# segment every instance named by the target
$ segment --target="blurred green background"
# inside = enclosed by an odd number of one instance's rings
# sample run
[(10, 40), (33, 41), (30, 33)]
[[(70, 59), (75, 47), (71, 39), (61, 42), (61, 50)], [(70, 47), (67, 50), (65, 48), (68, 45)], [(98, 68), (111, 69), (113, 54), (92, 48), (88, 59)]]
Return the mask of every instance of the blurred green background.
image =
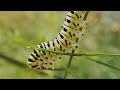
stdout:
[[(52, 71), (48, 70), (38, 71), (31, 69), (29, 67), (27, 63), (28, 56), (30, 55), (31, 51), (30, 49), (27, 49), (27, 46), (34, 46), (44, 41), (48, 41), (53, 39), (57, 37), (58, 33), (59, 33), (65, 18), (67, 11), (1, 11), (0, 14), (0, 79), (54, 79), (63, 78), (65, 73), (65, 71)], [(118, 11), (91, 11), (89, 14), (88, 19), (87, 17), (88, 26), (85, 31), (85, 35), (79, 43), (79, 47), (80, 46), (78, 50), (76, 50), (76, 53), (120, 53), (120, 24), (119, 26), (120, 20), (120, 12)], [(119, 79), (120, 77), (120, 71), (116, 70), (89, 60), (87, 57), (83, 56), (84, 57), (74, 57), (72, 63), (70, 67), (71, 70), (78, 78), (83, 79)], [(96, 57), (91, 57), (93, 58), (110, 65), (115, 67), (120, 68), (120, 57), (118, 56), (108, 56), (104, 57), (100, 56), (94, 56)], [(63, 58), (55, 63), (55, 68), (57, 69), (66, 68), (67, 64), (68, 64), (69, 56), (63, 56)], [(71, 74), (68, 73), (67, 78), (73, 78)]]

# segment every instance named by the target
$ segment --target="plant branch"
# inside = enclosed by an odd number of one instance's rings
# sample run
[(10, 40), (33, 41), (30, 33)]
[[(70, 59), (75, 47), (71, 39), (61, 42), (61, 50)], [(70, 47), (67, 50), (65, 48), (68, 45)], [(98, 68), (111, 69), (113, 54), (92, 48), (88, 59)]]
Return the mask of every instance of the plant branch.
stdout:
[(67, 69), (48, 69), (46, 70), (57, 71), (62, 71)]
[(76, 75), (73, 73), (72, 72), (70, 69), (69, 71), (74, 78), (77, 79)]
[[(35, 50), (39, 50), (52, 53), (63, 55), (74, 56), (120, 56), (120, 54), (116, 54), (102, 53), (95, 53), (91, 54), (87, 53), (79, 54), (75, 53), (77, 54), (71, 53), (58, 52), (50, 50), (40, 48), (36, 48), (37, 49)], [(36, 49), (33, 47), (28, 46), (27, 48), (29, 48), (33, 50)]]
[[(66, 78), (68, 70), (67, 70), (69, 67), (71, 63), (73, 56), (70, 56), (70, 57), (67, 68), (65, 72), (64, 79)], [(74, 50), (71, 52), (74, 53), (76, 51)]]

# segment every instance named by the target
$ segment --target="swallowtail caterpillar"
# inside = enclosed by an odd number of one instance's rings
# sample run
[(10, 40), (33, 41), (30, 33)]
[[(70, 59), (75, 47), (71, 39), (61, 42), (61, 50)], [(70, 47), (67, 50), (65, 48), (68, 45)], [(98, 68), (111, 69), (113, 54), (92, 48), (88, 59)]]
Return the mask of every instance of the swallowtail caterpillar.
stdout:
[[(59, 52), (62, 52), (71, 53), (73, 49), (74, 50), (78, 48), (78, 43), (75, 41), (78, 39), (82, 39), (80, 38), (84, 35), (83, 31), (81, 31), (78, 29), (86, 27), (87, 23), (83, 20), (84, 14), (85, 16), (86, 11), (68, 11), (68, 14), (66, 15), (65, 20), (63, 24), (60, 32), (58, 36), (54, 39), (50, 41), (44, 42), (41, 43), (36, 46), (36, 48), (41, 48), (49, 50), (51, 50)], [(31, 69), (32, 68), (38, 69), (42, 70), (51, 68), (54, 69), (54, 63), (57, 59), (61, 59), (61, 55), (53, 53), (43, 51), (39, 50), (33, 50), (31, 54), (30, 54), (28, 59), (27, 61)]]

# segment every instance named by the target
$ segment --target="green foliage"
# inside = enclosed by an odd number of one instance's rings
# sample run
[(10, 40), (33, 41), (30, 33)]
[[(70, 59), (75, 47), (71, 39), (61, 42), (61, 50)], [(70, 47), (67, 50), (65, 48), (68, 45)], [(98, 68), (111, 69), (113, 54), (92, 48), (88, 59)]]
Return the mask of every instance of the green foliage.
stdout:
[[(29, 78), (38, 78), (42, 79), (47, 78), (54, 78), (52, 79), (59, 78), (63, 78), (65, 74), (65, 70), (67, 65), (69, 61), (69, 56), (63, 56), (62, 60), (58, 60), (55, 64), (55, 70), (54, 71), (50, 70), (37, 71), (37, 70), (30, 69), (28, 65), (27, 66), (27, 61), (28, 57), (31, 52), (32, 51), (26, 48), (28, 46), (35, 46), (35, 45), (44, 41), (48, 41), (53, 39), (57, 36), (60, 31), (62, 25), (66, 14), (66, 10), (64, 13), (63, 11), (59, 12), (52, 11), (26, 12), (16, 12), (18, 11), (10, 12), (12, 11), (6, 12), (8, 11), (2, 12), (1, 10), (0, 15), (0, 45), (1, 49), (0, 54), (0, 78), (24, 78), (22, 79)], [(120, 52), (120, 29), (119, 22), (120, 12), (110, 11), (112, 12), (104, 11), (98, 12), (90, 11), (88, 18), (87, 16), (88, 26), (85, 31), (85, 35), (79, 43), (80, 48), (74, 52), (83, 54), (81, 53), (87, 54), (94, 53), (103, 53), (119, 54)], [(84, 57), (79, 56), (73, 57), (72, 62), (69, 68), (68, 70), (67, 68), (68, 73), (66, 78), (79, 78), (83, 79), (85, 78), (89, 79), (94, 78), (102, 79), (107, 78), (107, 79), (112, 78), (110, 79), (116, 78), (116, 79), (120, 78), (120, 70), (119, 72), (120, 66), (120, 57), (118, 56), (110, 55), (112, 56), (101, 56), (97, 55), (99, 56), (82, 56)]]

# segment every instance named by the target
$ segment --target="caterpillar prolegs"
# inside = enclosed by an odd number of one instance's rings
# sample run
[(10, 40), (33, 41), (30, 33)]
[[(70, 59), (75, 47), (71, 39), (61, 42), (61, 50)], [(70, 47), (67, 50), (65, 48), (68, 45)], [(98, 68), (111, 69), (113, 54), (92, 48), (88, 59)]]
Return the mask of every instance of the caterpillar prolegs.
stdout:
[[(69, 11), (65, 18), (65, 20), (63, 24), (60, 32), (58, 36), (54, 39), (50, 41), (45, 42), (41, 42), (43, 43), (37, 45), (36, 48), (41, 48), (45, 49), (50, 50), (61, 52), (71, 53), (73, 49), (74, 50), (78, 48), (78, 44), (77, 44), (76, 40), (81, 38), (81, 35), (82, 37), (84, 33), (78, 29), (83, 28), (88, 24), (83, 20), (84, 14), (85, 16), (86, 11)], [(28, 62), (29, 66), (32, 68), (43, 70), (43, 69), (47, 69), (51, 68), (54, 69), (54, 63), (57, 59), (61, 59), (61, 55), (53, 53), (43, 51), (39, 50), (33, 50), (33, 52), (29, 55)]]

